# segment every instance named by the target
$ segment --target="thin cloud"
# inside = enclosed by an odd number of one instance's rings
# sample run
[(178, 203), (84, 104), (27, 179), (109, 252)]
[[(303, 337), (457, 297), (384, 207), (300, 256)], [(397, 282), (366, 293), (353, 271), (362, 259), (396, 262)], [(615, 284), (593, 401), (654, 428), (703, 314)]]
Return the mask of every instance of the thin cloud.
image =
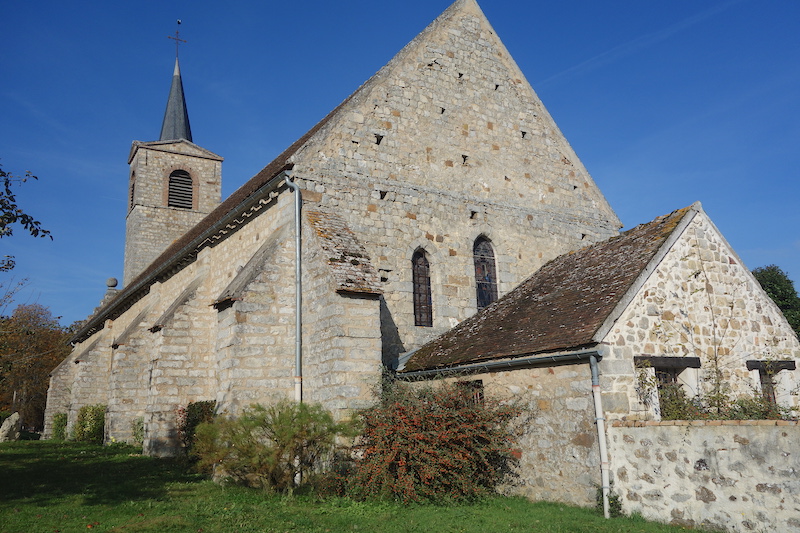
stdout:
[(659, 31), (644, 35), (610, 49), (580, 63), (555, 74), (536, 84), (540, 88), (565, 79), (575, 77), (603, 67), (635, 53), (640, 50), (667, 40), (674, 35), (721, 13), (735, 5), (747, 0), (730, 0), (730, 1), (708, 9)]

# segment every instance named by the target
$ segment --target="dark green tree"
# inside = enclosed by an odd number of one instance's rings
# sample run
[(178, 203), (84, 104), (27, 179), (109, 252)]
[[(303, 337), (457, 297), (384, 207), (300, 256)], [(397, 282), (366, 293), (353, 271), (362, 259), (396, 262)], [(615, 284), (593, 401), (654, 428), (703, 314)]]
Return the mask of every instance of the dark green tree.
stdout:
[(800, 299), (792, 281), (784, 271), (774, 264), (762, 267), (758, 267), (752, 271), (754, 275), (765, 291), (779, 307), (796, 333), (800, 336)]
[[(49, 231), (42, 228), (40, 222), (27, 213), (17, 204), (16, 195), (12, 187), (16, 184), (21, 184), (30, 179), (39, 179), (28, 171), (24, 177), (16, 176), (3, 170), (0, 165), (0, 238), (11, 236), (15, 225), (19, 225), (34, 237), (48, 237), (52, 239)], [(0, 272), (13, 269), (15, 265), (13, 256), (6, 255), (0, 259)]]

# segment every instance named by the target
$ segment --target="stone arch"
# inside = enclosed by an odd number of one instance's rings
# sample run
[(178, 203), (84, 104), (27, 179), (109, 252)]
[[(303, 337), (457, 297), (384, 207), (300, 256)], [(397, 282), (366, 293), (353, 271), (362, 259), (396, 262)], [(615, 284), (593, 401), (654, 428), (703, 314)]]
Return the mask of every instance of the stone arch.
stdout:
[(430, 262), (429, 257), (424, 247), (418, 247), (411, 256), (412, 284), (412, 293), (414, 316), (414, 325), (418, 326), (433, 327), (433, 305)]
[(473, 242), (473, 261), (475, 277), (476, 306), (479, 311), (490, 305), (498, 299), (498, 281), (496, 256), (492, 242), (485, 234), (480, 234)]
[(183, 169), (178, 169), (173, 171), (169, 174), (167, 186), (167, 207), (183, 209), (195, 209), (196, 201), (195, 181), (189, 172)]

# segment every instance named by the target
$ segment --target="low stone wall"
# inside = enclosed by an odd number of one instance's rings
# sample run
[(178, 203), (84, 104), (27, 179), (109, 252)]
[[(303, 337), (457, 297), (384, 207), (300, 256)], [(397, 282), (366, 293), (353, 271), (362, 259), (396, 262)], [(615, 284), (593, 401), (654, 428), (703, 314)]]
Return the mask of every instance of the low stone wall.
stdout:
[(625, 513), (637, 512), (648, 518), (678, 525), (712, 527), (741, 532), (762, 531), (800, 532), (800, 427), (796, 421), (706, 421), (622, 422), (617, 421), (608, 428), (608, 440), (615, 492), (620, 496)]

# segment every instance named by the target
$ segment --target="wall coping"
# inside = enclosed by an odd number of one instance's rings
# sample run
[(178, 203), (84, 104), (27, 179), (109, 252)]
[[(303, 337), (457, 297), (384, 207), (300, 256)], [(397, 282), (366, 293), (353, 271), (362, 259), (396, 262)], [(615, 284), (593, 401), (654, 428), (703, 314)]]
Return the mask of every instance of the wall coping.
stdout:
[(626, 420), (616, 420), (611, 422), (611, 427), (641, 427), (664, 426), (796, 426), (800, 425), (800, 421), (796, 420), (690, 420), (644, 421), (638, 420), (634, 421)]

